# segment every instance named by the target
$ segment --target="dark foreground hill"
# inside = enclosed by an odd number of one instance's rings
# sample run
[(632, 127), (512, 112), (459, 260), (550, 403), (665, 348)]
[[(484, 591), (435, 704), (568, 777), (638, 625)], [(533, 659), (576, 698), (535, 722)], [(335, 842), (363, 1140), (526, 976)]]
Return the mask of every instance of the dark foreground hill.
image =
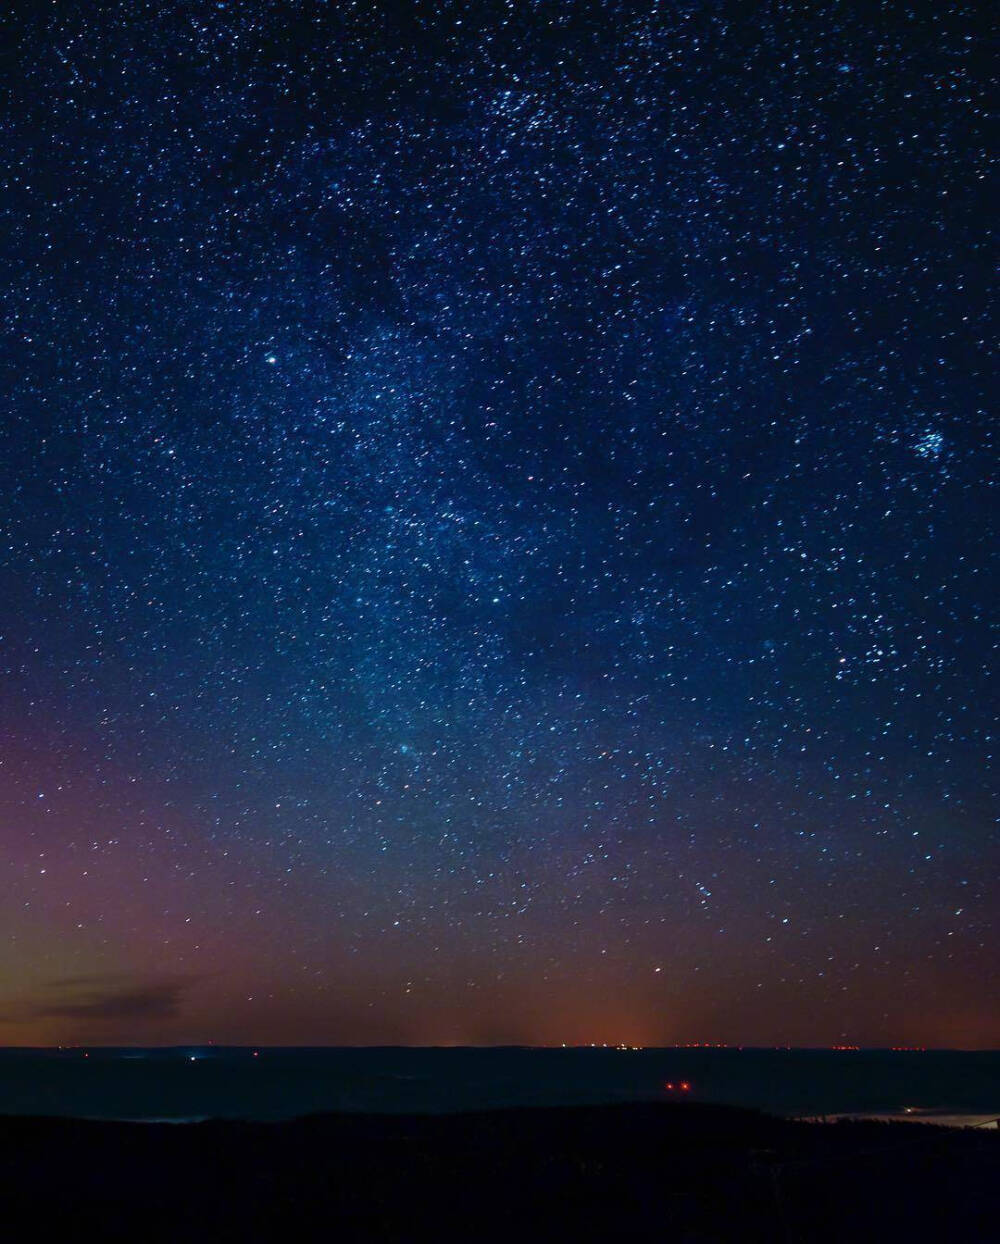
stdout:
[(0, 1179), (5, 1237), (12, 1240), (195, 1241), (462, 1241), (776, 1241), (780, 1242), (953, 1240), (965, 1243), (1000, 1239), (1000, 1133), (874, 1122), (797, 1123), (749, 1111), (694, 1104), (631, 1106), (526, 1109), (446, 1116), (319, 1116), (281, 1123), (140, 1124), (17, 1118), (0, 1119)]

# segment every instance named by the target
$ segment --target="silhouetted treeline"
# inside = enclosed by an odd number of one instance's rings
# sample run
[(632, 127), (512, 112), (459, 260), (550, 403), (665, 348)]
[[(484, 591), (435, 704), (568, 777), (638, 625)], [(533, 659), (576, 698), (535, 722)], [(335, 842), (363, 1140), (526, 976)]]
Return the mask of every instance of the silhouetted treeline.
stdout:
[(138, 1124), (10, 1118), (0, 1120), (0, 1177), (5, 1238), (160, 1242), (297, 1241), (638, 1241), (843, 1242), (913, 1240), (995, 1241), (1000, 1223), (1000, 1133), (861, 1121), (822, 1125), (787, 1121), (749, 1111), (695, 1104), (528, 1109), (448, 1116), (321, 1116), (283, 1123)]

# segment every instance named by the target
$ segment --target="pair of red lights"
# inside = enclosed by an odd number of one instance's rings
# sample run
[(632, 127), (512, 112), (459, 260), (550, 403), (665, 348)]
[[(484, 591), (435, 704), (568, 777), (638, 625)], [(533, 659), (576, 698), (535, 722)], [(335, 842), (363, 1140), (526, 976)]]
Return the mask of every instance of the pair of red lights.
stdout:
[(691, 1089), (691, 1084), (687, 1081), (681, 1081), (679, 1082), (667, 1082), (665, 1085), (666, 1090), (672, 1092), (676, 1091), (683, 1092), (689, 1092)]

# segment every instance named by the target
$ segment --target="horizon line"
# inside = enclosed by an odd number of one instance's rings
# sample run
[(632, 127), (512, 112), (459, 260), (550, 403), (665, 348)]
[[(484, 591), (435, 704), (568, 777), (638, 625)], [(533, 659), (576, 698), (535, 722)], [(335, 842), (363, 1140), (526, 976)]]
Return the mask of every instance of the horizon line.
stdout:
[(621, 1052), (680, 1051), (871, 1053), (1000, 1053), (1000, 1046), (972, 1046), (858, 1045), (851, 1043), (838, 1043), (821, 1045), (700, 1043), (696, 1042), (662, 1045), (632, 1045), (624, 1043), (563, 1043), (559, 1044), (509, 1043), (446, 1043), (442, 1044), (386, 1043), (343, 1044), (323, 1043), (222, 1043), (209, 1040), (165, 1043), (70, 1043), (51, 1045), (0, 1045), (0, 1053), (29, 1052), (66, 1053), (81, 1051), (145, 1050), (166, 1052), (178, 1050), (261, 1051), (383, 1051), (387, 1050), (438, 1051), (474, 1050), (485, 1051), (521, 1050), (528, 1051), (582, 1051)]

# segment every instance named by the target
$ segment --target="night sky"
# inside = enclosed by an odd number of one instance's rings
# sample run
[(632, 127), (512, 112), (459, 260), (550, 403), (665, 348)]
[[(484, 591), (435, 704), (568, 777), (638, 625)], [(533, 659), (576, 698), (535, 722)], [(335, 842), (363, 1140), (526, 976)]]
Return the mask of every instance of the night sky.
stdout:
[(2, 409), (0, 426), (0, 1043), (667, 1043), (1000, 1045), (999, 864), (991, 775), (990, 261), (984, 5), (474, 3), (66, 3), (10, 5), (0, 24)]

